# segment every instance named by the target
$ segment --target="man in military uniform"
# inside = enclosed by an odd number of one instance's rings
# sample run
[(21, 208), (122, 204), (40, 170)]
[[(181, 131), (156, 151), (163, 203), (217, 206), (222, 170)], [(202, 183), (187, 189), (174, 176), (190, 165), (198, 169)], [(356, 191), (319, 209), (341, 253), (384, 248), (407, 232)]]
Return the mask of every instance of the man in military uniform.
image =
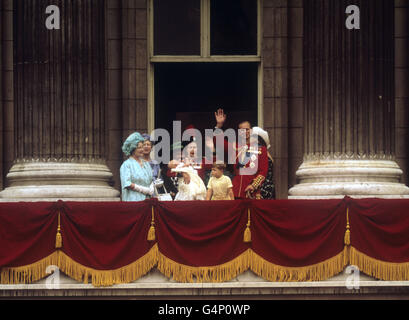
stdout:
[[(258, 139), (257, 135), (253, 137), (251, 133), (251, 125), (249, 121), (243, 121), (239, 126), (240, 132), (244, 132), (245, 143), (229, 143), (225, 138), (224, 143), (224, 151), (225, 155), (235, 155), (235, 159), (229, 159), (229, 162), (234, 164), (233, 192), (236, 199), (243, 199), (248, 198), (257, 199), (261, 199), (260, 189), (266, 177), (268, 170), (268, 154), (266, 146), (256, 140), (251, 139)], [(222, 129), (227, 116), (221, 108), (215, 112), (216, 128), (218, 129)], [(221, 134), (220, 130), (216, 134)]]

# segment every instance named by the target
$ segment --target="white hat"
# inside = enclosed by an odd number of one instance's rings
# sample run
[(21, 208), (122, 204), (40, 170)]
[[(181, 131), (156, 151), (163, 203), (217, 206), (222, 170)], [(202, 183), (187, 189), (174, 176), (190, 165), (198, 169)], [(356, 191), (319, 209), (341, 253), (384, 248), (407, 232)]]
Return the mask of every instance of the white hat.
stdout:
[(180, 163), (176, 168), (172, 168), (171, 171), (171, 172), (175, 172), (180, 173), (182, 172), (190, 174), (194, 173), (194, 169), (190, 166), (185, 166), (184, 163)]
[(259, 136), (263, 139), (266, 144), (268, 150), (271, 147), (269, 138), (268, 133), (268, 132), (259, 127), (253, 127), (252, 130), (252, 134), (258, 135)]

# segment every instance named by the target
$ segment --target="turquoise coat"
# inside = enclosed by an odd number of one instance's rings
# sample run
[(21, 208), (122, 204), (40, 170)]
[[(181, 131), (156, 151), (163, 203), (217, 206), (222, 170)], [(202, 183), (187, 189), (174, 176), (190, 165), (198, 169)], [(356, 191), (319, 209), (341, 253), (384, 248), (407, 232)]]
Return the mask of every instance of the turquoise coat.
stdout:
[(133, 183), (141, 186), (149, 188), (152, 182), (152, 170), (149, 162), (143, 161), (142, 167), (134, 158), (130, 157), (129, 159), (125, 161), (121, 166), (120, 171), (121, 186), (122, 196), (122, 201), (141, 201), (145, 200), (147, 196), (144, 194), (127, 188)]

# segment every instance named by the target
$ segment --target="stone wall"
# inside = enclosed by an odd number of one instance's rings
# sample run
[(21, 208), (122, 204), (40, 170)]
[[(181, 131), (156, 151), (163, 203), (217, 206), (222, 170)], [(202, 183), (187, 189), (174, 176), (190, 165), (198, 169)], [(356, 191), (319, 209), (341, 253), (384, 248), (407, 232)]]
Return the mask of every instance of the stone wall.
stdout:
[(275, 161), (275, 172), (276, 194), (277, 198), (287, 198), (288, 186), (294, 184), (295, 172), (302, 161), (303, 148), (302, 144), (303, 106), (302, 73), (303, 60), (302, 56), (303, 22), (303, 8), (302, 1), (294, 0), (289, 1), (265, 0), (263, 10), (263, 41), (262, 45), (263, 65), (263, 89), (264, 93), (263, 110), (264, 127), (269, 133), (272, 147), (270, 151)]
[(303, 120), (304, 114), (303, 105), (304, 101), (303, 84), (303, 21), (303, 0), (294, 0), (289, 2), (289, 50), (288, 54), (289, 58), (289, 67), (290, 73), (289, 82), (290, 86), (288, 110), (289, 118), (289, 138), (288, 180), (288, 188), (292, 186), (296, 183), (296, 179), (295, 172), (301, 164), (303, 159)]
[(129, 134), (135, 131), (147, 132), (147, 67), (148, 63), (147, 34), (147, 0), (106, 0), (106, 31), (107, 59), (106, 64), (107, 86), (107, 138), (108, 144), (107, 163), (114, 176), (115, 188), (120, 190), (119, 169), (124, 159), (121, 148), (123, 142)]

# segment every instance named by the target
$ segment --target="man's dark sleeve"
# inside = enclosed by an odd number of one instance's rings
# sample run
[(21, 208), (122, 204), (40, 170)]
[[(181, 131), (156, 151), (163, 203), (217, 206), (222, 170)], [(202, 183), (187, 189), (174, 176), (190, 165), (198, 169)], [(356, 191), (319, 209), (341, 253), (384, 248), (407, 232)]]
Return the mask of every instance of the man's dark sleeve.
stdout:
[[(172, 180), (167, 174), (168, 168), (166, 164), (161, 164), (161, 178), (163, 181), (167, 192), (170, 193), (168, 192), (178, 193), (178, 189), (177, 189)], [(162, 193), (166, 192), (164, 191), (164, 189)]]

